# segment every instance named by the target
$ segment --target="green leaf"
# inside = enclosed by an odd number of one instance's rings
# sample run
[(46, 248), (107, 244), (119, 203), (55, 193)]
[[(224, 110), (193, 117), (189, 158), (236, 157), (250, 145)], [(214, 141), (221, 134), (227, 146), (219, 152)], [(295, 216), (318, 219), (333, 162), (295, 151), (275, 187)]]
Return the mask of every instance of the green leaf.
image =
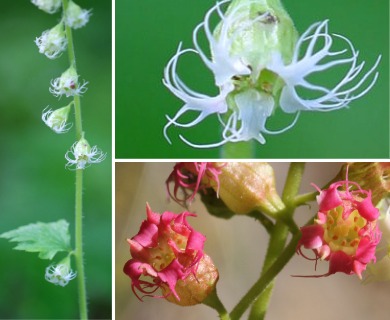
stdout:
[(68, 222), (64, 220), (60, 220), (56, 222), (46, 223), (39, 222), (20, 227), (16, 229), (1, 234), (0, 237), (7, 239), (11, 242), (18, 242), (17, 246), (13, 248), (16, 250), (21, 250), (29, 252), (39, 252), (39, 258), (44, 259), (52, 259), (56, 253), (63, 251), (71, 251), (70, 243), (69, 226)]

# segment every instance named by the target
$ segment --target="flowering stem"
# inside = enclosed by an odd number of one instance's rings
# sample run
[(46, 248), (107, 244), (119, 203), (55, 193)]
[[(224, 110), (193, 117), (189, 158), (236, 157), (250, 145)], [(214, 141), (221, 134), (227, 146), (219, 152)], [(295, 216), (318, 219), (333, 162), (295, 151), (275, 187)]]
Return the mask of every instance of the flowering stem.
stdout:
[[(85, 279), (83, 257), (83, 245), (82, 214), (82, 205), (83, 197), (82, 199), (83, 183), (83, 169), (76, 169), (75, 198), (75, 257), (77, 273), (79, 297), (80, 319), (87, 319), (88, 317)], [(77, 140), (81, 139), (83, 135), (82, 125), (80, 97), (75, 94), (74, 99), (75, 120), (76, 136)], [(68, 45), (68, 55), (70, 66), (73, 67), (77, 75), (76, 60), (71, 27), (70, 27), (65, 24), (65, 29)], [(66, 12), (69, 2), (68, 0), (62, 0), (63, 12)]]
[[(81, 139), (83, 130), (82, 129), (81, 105), (80, 100), (80, 96), (75, 94), (74, 99), (75, 122), (76, 134), (76, 140), (77, 140)], [(72, 31), (71, 27), (65, 25), (65, 30), (68, 43), (68, 55), (70, 66), (73, 67), (77, 75), (76, 59), (73, 42), (73, 38)], [(64, 13), (66, 11), (68, 4), (68, 0), (62, 0)]]
[[(283, 219), (277, 221), (272, 231), (261, 275), (268, 271), (279, 255), (284, 249), (288, 234), (289, 226), (282, 220), (290, 219), (295, 209), (295, 205), (293, 201), (299, 190), (304, 169), (305, 163), (291, 163), (282, 196), (283, 201), (286, 205), (286, 210), (281, 211), (278, 215), (283, 215)], [(272, 293), (274, 282), (273, 280), (264, 291), (259, 296), (253, 304), (248, 320), (259, 320), (263, 319), (268, 308), (268, 306)], [(294, 234), (298, 228), (290, 228)]]
[(228, 158), (233, 159), (242, 158), (246, 158), (250, 159), (255, 158), (255, 147), (256, 145), (253, 139), (252, 141), (241, 142), (231, 143), (227, 143), (221, 148), (220, 153), (221, 158)]
[(284, 267), (289, 261), (295, 253), (296, 247), (301, 236), (300, 232), (293, 235), (293, 236), (290, 242), (287, 246), (271, 266), (259, 279), (245, 295), (235, 307), (230, 314), (231, 320), (238, 320), (242, 315), (245, 311), (252, 303), (268, 286), (277, 275)]
[(83, 174), (83, 169), (76, 169), (76, 192), (75, 197), (76, 201), (75, 210), (75, 241), (76, 245), (75, 252), (75, 257), (77, 270), (77, 274), (79, 295), (80, 319), (88, 319), (87, 312), (86, 294), (84, 268), (83, 259), (82, 232), (82, 196)]

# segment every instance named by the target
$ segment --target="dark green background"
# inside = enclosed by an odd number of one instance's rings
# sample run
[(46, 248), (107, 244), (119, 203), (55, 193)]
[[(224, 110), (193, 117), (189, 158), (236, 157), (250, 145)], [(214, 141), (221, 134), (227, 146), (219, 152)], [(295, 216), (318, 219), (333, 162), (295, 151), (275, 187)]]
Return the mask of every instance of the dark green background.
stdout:
[[(131, 0), (116, 0), (116, 158), (214, 158), (219, 156), (219, 149), (194, 149), (182, 143), (178, 136), (180, 133), (193, 142), (213, 142), (221, 140), (216, 117), (211, 117), (196, 127), (188, 129), (171, 127), (168, 133), (174, 145), (169, 145), (162, 135), (166, 113), (172, 117), (182, 106), (182, 102), (170, 93), (162, 84), (163, 70), (181, 40), (184, 47), (192, 47), (192, 32), (195, 26), (202, 21), (205, 13), (216, 2), (211, 0)], [(296, 126), (288, 132), (278, 135), (264, 135), (267, 141), (265, 145), (257, 145), (256, 156), (260, 158), (389, 158), (389, 72), (389, 0), (330, 0), (326, 1), (314, 0), (284, 0), (283, 3), (293, 19), (299, 32), (303, 32), (314, 22), (329, 19), (330, 32), (341, 34), (349, 38), (360, 53), (360, 61), (365, 60), (368, 68), (374, 63), (378, 55), (382, 53), (382, 60), (379, 67), (380, 77), (374, 88), (364, 97), (350, 104), (350, 108), (327, 113), (307, 112), (302, 114)], [(214, 95), (216, 91), (212, 82), (212, 74), (205, 68), (199, 68), (200, 63), (182, 63), (180, 67), (184, 80), (195, 90)]]
[[(67, 104), (70, 100), (64, 97), (59, 100), (48, 92), (50, 80), (60, 75), (68, 67), (67, 54), (56, 60), (50, 60), (39, 53), (33, 40), (45, 30), (54, 26), (60, 19), (60, 14), (48, 15), (26, 0), (22, 1), (2, 1), (0, 16), (0, 106), (1, 110), (0, 123), (0, 233), (37, 221), (49, 222), (64, 218), (69, 221), (72, 235), (74, 227), (74, 172), (64, 168), (66, 162), (64, 155), (75, 140), (74, 130), (64, 135), (57, 135), (41, 122), (41, 112), (47, 105), (57, 108)], [(111, 312), (111, 24), (111, 1), (76, 0), (83, 8), (93, 8), (93, 14), (87, 26), (74, 32), (75, 47), (79, 72), (82, 79), (89, 81), (88, 88), (82, 99), (83, 126), (90, 144), (97, 145), (107, 153), (107, 159), (101, 164), (92, 166), (85, 171), (84, 198), (84, 241), (89, 312), (91, 318), (111, 318)], [(1, 261), (0, 266), (0, 318), (47, 319), (63, 319), (78, 318), (77, 281), (73, 280), (64, 288), (56, 286), (44, 280), (45, 269), (51, 262), (39, 259), (37, 254), (13, 250), (15, 244), (0, 238)]]

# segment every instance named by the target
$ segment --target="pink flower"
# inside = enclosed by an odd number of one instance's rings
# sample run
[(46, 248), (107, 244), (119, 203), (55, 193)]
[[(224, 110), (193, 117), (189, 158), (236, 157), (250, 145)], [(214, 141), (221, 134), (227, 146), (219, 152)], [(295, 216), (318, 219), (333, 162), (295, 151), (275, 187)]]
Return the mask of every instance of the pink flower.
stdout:
[[(218, 191), (219, 187), (219, 180), (218, 176), (222, 173), (221, 169), (224, 165), (219, 163), (205, 162), (180, 162), (175, 165), (173, 170), (166, 181), (167, 190), (171, 198), (185, 207), (192, 202), (197, 192), (201, 190), (205, 192), (207, 188), (215, 187)], [(170, 183), (174, 181), (173, 190), (171, 190)]]
[[(358, 278), (362, 278), (362, 272), (366, 269), (366, 265), (371, 261), (376, 262), (375, 249), (381, 238), (381, 233), (376, 223), (379, 216), (379, 210), (372, 205), (371, 192), (362, 189), (359, 184), (347, 180), (336, 182), (330, 185), (328, 189), (322, 190), (314, 185), (319, 192), (317, 199), (319, 206), (319, 211), (316, 219), (313, 225), (305, 226), (301, 228), (302, 236), (297, 248), (297, 252), (307, 259), (316, 261), (319, 259), (329, 261), (329, 269), (327, 273), (323, 275), (316, 275), (308, 277), (317, 277), (328, 276), (337, 272), (342, 272), (348, 274), (357, 274)], [(314, 259), (306, 257), (302, 251), (302, 247), (313, 250), (315, 257)]]
[[(205, 236), (193, 229), (186, 220), (187, 216), (197, 216), (188, 212), (184, 212), (180, 214), (175, 214), (171, 212), (165, 212), (161, 215), (153, 212), (147, 204), (146, 210), (147, 212), (147, 219), (143, 221), (138, 234), (132, 238), (127, 240), (130, 245), (130, 252), (133, 258), (126, 262), (123, 271), (132, 279), (132, 290), (141, 301), (144, 296), (161, 297), (165, 298), (172, 295), (179, 301), (181, 297), (176, 290), (176, 284), (192, 275), (196, 278), (199, 263), (204, 260), (204, 254), (203, 249), (205, 240)], [(163, 289), (165, 295), (159, 296), (154, 294), (158, 288)], [(143, 294), (142, 298), (137, 294), (137, 290)]]

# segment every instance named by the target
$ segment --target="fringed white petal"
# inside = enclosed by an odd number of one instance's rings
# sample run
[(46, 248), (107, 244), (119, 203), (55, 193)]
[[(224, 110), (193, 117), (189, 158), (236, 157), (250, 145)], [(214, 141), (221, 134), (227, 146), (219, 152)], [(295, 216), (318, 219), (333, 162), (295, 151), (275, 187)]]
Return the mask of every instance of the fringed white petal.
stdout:
[[(176, 53), (169, 61), (164, 71), (164, 76), (163, 83), (171, 92), (185, 103), (181, 109), (176, 114), (173, 118), (168, 117), (168, 122), (164, 128), (164, 135), (168, 142), (171, 142), (167, 135), (167, 129), (173, 124), (182, 127), (190, 127), (195, 125), (211, 114), (218, 113), (225, 113), (228, 108), (226, 101), (227, 96), (234, 88), (233, 83), (228, 83), (220, 88), (220, 93), (216, 96), (213, 97), (198, 93), (188, 88), (178, 76), (176, 70), (178, 58), (183, 54), (189, 52), (193, 52), (197, 53), (194, 49), (188, 49), (182, 50), (180, 44)], [(187, 111), (195, 111), (200, 113), (196, 119), (188, 123), (180, 123), (176, 121)]]
[[(379, 63), (381, 56), (379, 56), (373, 67), (363, 76), (361, 72), (364, 66), (364, 62), (357, 64), (358, 53), (348, 39), (340, 35), (328, 33), (328, 21), (314, 23), (298, 40), (294, 53), (292, 61), (289, 65), (284, 65), (280, 53), (275, 53), (271, 62), (266, 68), (276, 73), (283, 79), (286, 84), (282, 91), (280, 101), (280, 105), (283, 110), (288, 113), (294, 113), (301, 110), (320, 111), (330, 111), (346, 107), (350, 102), (359, 98), (368, 92), (376, 82), (378, 75), (375, 71)], [(339, 65), (349, 65), (349, 69), (343, 77), (334, 87), (330, 89), (310, 83), (306, 78), (311, 74), (324, 71)], [(318, 98), (312, 99), (303, 99), (297, 91), (297, 87), (301, 87), (307, 89), (315, 91), (321, 94)], [(333, 41), (332, 37), (344, 40), (348, 46), (346, 49), (335, 52), (330, 51)], [(349, 51), (352, 51), (350, 56), (327, 62), (321, 64), (322, 61), (330, 57), (334, 58), (344, 54)], [(307, 49), (303, 58), (299, 59), (299, 54), (303, 45), (308, 42)], [(316, 50), (319, 42), (323, 42), (320, 49)], [(361, 79), (357, 80), (359, 76)]]

